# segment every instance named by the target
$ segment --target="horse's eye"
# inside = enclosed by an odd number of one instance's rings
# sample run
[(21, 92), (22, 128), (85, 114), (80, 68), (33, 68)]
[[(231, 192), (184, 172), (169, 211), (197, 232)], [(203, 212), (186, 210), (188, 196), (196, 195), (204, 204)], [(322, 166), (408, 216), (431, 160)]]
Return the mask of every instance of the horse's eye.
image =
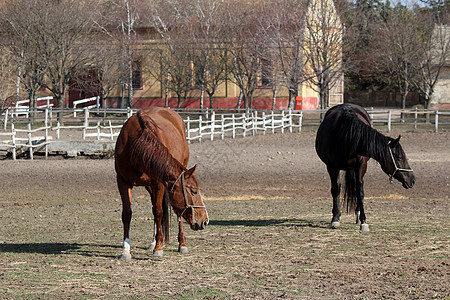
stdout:
[(191, 188), (191, 192), (194, 196), (195, 195), (198, 193), (198, 190), (196, 189)]

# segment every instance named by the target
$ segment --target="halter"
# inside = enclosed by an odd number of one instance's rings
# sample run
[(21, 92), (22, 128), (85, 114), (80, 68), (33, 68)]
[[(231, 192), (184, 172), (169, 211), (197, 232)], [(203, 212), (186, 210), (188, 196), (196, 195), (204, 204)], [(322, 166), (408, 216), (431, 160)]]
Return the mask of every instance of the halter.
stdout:
[(185, 171), (182, 171), (181, 173), (176, 180), (171, 189), (171, 193), (179, 180), (181, 180), (182, 190), (183, 195), (185, 203), (185, 206), (181, 212), (178, 216), (179, 219), (182, 219), (181, 218), (186, 211), (187, 209), (192, 208), (192, 209), (197, 208), (205, 208), (205, 206), (200, 206), (192, 205), (188, 204), (186, 193), (184, 177)]
[[(413, 169), (409, 168), (409, 169), (400, 168), (398, 167), (394, 158), (392, 150), (390, 146), (388, 146), (389, 151), (391, 159), (392, 159), (393, 164), (395, 168), (395, 169), (391, 175), (389, 175), (389, 180), (392, 185), (393, 177), (398, 171), (410, 172), (413, 172)], [(389, 145), (391, 141), (389, 141), (388, 144)]]

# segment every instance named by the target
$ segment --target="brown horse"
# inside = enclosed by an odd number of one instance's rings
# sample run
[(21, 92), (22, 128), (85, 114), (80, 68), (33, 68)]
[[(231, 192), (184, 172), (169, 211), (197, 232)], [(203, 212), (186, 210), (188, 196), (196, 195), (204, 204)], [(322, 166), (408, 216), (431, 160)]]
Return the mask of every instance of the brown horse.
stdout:
[(389, 177), (392, 184), (392, 177), (401, 182), (405, 189), (412, 188), (415, 182), (415, 177), (400, 143), (400, 136), (396, 139), (384, 136), (372, 127), (369, 115), (361, 106), (345, 103), (334, 107), (328, 110), (317, 132), (316, 139), (316, 151), (321, 160), (326, 164), (331, 182), (331, 192), (333, 199), (333, 215), (331, 227), (336, 228), (340, 226), (341, 209), (339, 196), (341, 185), (339, 176), (340, 170), (345, 170), (345, 187), (344, 198), (347, 202), (347, 209), (354, 208), (356, 215), (356, 221), (361, 223), (360, 228), (363, 232), (369, 230), (365, 215), (363, 203), (364, 195), (363, 187), (364, 183), (363, 178), (366, 172), (368, 159), (372, 158), (379, 162), (382, 169)]
[(149, 193), (152, 200), (155, 230), (154, 239), (151, 248), (154, 256), (163, 256), (162, 244), (164, 240), (163, 233), (167, 244), (169, 239), (168, 216), (168, 202), (178, 216), (179, 228), (178, 240), (179, 244), (178, 250), (184, 254), (187, 250), (182, 219), (185, 219), (193, 230), (204, 229), (209, 221), (208, 215), (201, 196), (198, 182), (193, 174), (196, 168), (187, 169), (189, 157), (189, 150), (186, 139), (184, 122), (178, 114), (172, 110), (161, 108), (150, 108), (141, 111), (129, 118), (122, 128), (117, 140), (115, 151), (115, 167), (117, 175), (117, 182), (122, 201), (122, 219), (124, 230), (123, 252), (120, 259), (127, 260), (131, 259), (130, 249), (131, 245), (129, 234), (132, 215), (131, 205), (132, 197), (132, 187), (137, 186), (144, 186)]

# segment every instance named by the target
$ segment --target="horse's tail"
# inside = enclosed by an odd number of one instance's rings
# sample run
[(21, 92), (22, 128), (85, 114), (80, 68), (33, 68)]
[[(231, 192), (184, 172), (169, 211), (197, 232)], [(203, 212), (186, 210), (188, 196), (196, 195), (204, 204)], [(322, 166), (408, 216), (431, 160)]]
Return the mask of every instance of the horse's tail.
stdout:
[(162, 228), (164, 235), (164, 239), (166, 244), (169, 244), (170, 240), (169, 239), (169, 221), (170, 217), (169, 212), (169, 195), (166, 187), (164, 194), (162, 205), (163, 209)]
[(357, 205), (356, 188), (356, 175), (354, 170), (349, 170), (345, 171), (345, 176), (344, 197), (344, 201), (346, 204), (348, 213), (351, 209), (353, 211), (355, 210)]

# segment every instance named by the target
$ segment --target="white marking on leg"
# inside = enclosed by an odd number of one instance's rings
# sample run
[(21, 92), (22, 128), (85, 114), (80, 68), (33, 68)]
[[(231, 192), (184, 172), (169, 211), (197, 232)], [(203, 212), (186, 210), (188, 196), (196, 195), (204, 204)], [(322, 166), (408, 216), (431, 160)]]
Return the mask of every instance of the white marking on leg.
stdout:
[(149, 248), (149, 250), (153, 251), (155, 249), (156, 243), (156, 235), (157, 231), (156, 224), (154, 224), (154, 231), (153, 240)]
[(130, 239), (126, 238), (123, 242), (123, 249), (122, 254), (120, 259), (123, 260), (131, 260), (131, 255), (130, 251), (131, 247), (131, 243)]

